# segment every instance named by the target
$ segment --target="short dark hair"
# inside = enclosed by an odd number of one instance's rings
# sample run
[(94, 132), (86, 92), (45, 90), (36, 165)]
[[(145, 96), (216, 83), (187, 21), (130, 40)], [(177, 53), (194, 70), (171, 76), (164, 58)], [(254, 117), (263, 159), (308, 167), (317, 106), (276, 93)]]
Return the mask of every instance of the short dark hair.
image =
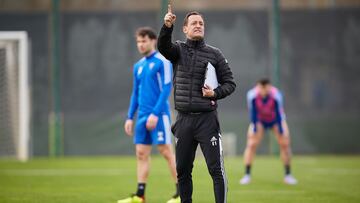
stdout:
[(271, 84), (271, 83), (270, 79), (266, 78), (261, 78), (260, 81), (259, 79), (257, 83), (263, 86), (265, 86)]
[(137, 37), (138, 36), (144, 37), (147, 36), (151, 39), (157, 39), (157, 37), (156, 33), (153, 28), (149, 27), (141, 27), (137, 29), (136, 32), (135, 36)]
[(193, 15), (197, 15), (201, 16), (204, 21), (204, 18), (202, 14), (196, 11), (192, 11), (188, 13), (187, 13), (184, 19), (183, 26), (186, 26), (188, 22), (188, 18)]

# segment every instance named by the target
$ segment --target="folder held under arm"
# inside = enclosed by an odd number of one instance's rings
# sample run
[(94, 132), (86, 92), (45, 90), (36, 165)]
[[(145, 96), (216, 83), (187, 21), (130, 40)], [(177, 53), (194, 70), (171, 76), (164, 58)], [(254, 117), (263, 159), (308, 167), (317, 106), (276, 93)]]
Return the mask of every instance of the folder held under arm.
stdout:
[(207, 68), (205, 75), (205, 79), (204, 86), (205, 84), (209, 86), (213, 89), (217, 88), (219, 85), (217, 78), (215, 67), (209, 62), (208, 61)]

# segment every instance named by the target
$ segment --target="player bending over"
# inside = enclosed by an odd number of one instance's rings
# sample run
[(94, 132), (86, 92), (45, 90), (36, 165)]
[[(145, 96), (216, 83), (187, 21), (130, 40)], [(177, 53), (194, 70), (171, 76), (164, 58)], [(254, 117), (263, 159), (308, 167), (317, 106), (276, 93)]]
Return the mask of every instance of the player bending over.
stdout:
[(280, 155), (285, 167), (285, 174), (284, 183), (293, 185), (297, 184), (297, 180), (291, 175), (290, 166), (291, 153), (290, 146), (290, 138), (288, 126), (285, 117), (283, 106), (283, 101), (281, 93), (276, 87), (272, 86), (268, 79), (260, 79), (255, 87), (248, 91), (247, 96), (247, 100), (251, 121), (251, 123), (248, 129), (247, 138), (247, 143), (244, 155), (245, 173), (244, 177), (240, 180), (240, 184), (245, 185), (251, 183), (251, 165), (255, 156), (257, 147), (262, 139), (266, 129), (272, 129), (280, 146)]

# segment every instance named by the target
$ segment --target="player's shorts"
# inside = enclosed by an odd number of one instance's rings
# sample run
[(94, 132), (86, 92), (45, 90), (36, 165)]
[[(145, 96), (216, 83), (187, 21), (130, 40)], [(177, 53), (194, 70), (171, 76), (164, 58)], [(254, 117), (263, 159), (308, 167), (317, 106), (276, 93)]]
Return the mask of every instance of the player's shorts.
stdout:
[(151, 131), (147, 130), (146, 125), (147, 119), (149, 115), (144, 115), (137, 118), (135, 129), (134, 144), (158, 145), (165, 144), (171, 144), (171, 127), (170, 116), (167, 114), (163, 114), (159, 116), (158, 122), (156, 128)]
[(265, 130), (273, 128), (276, 123), (276, 121), (270, 122), (265, 122), (261, 121), (261, 123), (263, 126)]
[[(276, 124), (277, 126), (277, 121), (275, 120), (276, 121), (268, 122), (260, 121), (260, 122), (264, 128), (264, 130), (270, 129), (274, 127)], [(281, 122), (279, 127), (278, 125), (280, 133), (283, 134), (283, 130)], [(253, 131), (255, 134), (256, 130), (256, 129), (254, 125), (253, 126)]]

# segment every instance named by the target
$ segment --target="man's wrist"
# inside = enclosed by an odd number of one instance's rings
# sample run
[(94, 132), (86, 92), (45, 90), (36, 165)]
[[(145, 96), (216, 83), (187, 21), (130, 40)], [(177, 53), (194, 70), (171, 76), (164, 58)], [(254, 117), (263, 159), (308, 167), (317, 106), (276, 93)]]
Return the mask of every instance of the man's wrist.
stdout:
[(149, 115), (151, 116), (152, 115), (158, 117), (159, 117), (159, 114), (161, 114), (155, 111), (154, 111)]
[(214, 89), (213, 92), (213, 98), (216, 99), (217, 97), (216, 89)]
[(172, 30), (173, 29), (173, 25), (172, 23), (170, 27), (167, 27), (169, 26), (165, 23), (164, 22), (163, 28), (167, 29), (168, 30)]

